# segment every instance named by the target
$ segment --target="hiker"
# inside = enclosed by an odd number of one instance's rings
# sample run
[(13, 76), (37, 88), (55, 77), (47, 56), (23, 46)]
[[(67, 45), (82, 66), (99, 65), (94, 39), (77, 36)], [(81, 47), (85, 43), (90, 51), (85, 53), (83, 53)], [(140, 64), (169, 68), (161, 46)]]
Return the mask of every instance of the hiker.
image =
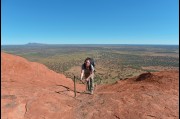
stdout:
[(81, 73), (81, 79), (80, 79), (82, 82), (83, 78), (84, 77), (85, 77), (86, 85), (86, 91), (89, 92), (91, 93), (89, 94), (93, 94), (94, 88), (94, 70), (95, 72), (94, 67), (94, 61), (92, 64), (92, 59), (90, 58), (86, 58), (83, 65), (82, 64)]

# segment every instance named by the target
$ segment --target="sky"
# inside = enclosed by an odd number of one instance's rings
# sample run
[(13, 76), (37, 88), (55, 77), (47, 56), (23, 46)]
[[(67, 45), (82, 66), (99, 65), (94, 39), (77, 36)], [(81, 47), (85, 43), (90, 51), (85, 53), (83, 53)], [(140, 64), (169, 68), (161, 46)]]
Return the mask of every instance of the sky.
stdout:
[(174, 44), (179, 45), (179, 0), (1, 0), (1, 45), (16, 44), (36, 43), (57, 44)]

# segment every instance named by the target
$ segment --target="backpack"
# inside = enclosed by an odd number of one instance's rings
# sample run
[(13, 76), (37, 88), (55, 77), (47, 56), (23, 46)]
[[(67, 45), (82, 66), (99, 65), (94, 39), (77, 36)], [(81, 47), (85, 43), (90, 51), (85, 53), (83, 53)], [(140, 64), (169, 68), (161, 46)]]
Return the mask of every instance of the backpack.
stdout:
[(95, 69), (95, 63), (93, 58), (90, 58), (90, 60), (91, 66), (92, 64)]

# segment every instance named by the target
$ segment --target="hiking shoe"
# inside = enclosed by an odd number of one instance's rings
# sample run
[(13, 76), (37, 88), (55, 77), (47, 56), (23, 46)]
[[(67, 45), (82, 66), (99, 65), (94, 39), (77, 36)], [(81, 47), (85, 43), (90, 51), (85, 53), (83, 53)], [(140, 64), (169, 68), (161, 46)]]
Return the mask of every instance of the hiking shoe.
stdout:
[(84, 91), (84, 93), (89, 94), (91, 92), (89, 91)]
[(90, 94), (92, 95), (93, 94), (93, 90), (89, 92), (91, 93)]

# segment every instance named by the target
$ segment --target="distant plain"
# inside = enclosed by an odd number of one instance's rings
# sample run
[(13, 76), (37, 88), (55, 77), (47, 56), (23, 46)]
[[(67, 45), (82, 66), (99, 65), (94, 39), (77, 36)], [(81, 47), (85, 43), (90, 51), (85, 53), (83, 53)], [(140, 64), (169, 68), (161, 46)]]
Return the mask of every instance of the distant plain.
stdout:
[(102, 84), (113, 83), (118, 80), (122, 80), (130, 77), (137, 76), (142, 73), (147, 72), (152, 72), (164, 70), (179, 70), (179, 45), (120, 45), (116, 44), (112, 45), (113, 44), (105, 45), (96, 44), (84, 45), (54, 45), (42, 44), (30, 43), (25, 45), (2, 45), (1, 51), (17, 55), (23, 57), (32, 62), (37, 62), (41, 63), (45, 65), (50, 69), (56, 72), (64, 74), (67, 77), (73, 78), (74, 74), (78, 79), (80, 76), (81, 66), (84, 61), (85, 57), (92, 57), (95, 61), (96, 66), (95, 67), (96, 70), (95, 75), (95, 82), (98, 84)]

